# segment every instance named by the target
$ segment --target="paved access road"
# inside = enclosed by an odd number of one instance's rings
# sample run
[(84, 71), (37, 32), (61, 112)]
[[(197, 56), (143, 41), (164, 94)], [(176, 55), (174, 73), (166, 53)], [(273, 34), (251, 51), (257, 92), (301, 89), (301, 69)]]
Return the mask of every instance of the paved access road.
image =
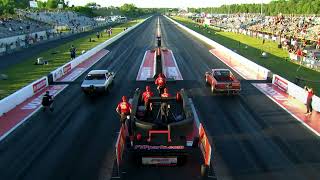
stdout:
[[(214, 165), (218, 179), (241, 179), (245, 180), (270, 179), (315, 180), (320, 179), (320, 152), (320, 142), (319, 138), (261, 93), (248, 82), (243, 81), (241, 95), (233, 97), (215, 96), (211, 95), (209, 88), (204, 85), (204, 72), (211, 68), (226, 68), (226, 66), (209, 53), (209, 49), (193, 37), (182, 31), (162, 16), (160, 20), (163, 44), (173, 51), (184, 81), (176, 84), (180, 87), (184, 86), (192, 98), (198, 113), (214, 144)], [(40, 112), (35, 115), (24, 125), (19, 128), (6, 139), (0, 143), (0, 179), (26, 179), (31, 180), (42, 179), (79, 179), (92, 180), (108, 174), (112, 165), (113, 147), (119, 127), (118, 117), (114, 110), (122, 95), (132, 95), (136, 87), (141, 87), (145, 84), (135, 82), (136, 77), (145, 51), (156, 46), (155, 37), (157, 17), (153, 17), (109, 47), (110, 53), (92, 68), (95, 69), (106, 68), (117, 73), (115, 82), (110, 94), (93, 100), (84, 96), (79, 87), (83, 77), (81, 77), (56, 98), (55, 113), (46, 113)], [(155, 169), (148, 169), (148, 173), (142, 174), (140, 180), (147, 177), (157, 180), (165, 177)], [(175, 168), (175, 177), (186, 173), (179, 168)]]

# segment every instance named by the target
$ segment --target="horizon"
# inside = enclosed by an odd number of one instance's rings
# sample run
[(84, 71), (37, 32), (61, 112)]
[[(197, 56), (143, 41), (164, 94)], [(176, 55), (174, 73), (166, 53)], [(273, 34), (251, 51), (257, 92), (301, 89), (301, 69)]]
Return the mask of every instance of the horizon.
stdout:
[(117, 7), (121, 6), (126, 3), (130, 3), (140, 8), (194, 8), (216, 7), (219, 7), (225, 4), (229, 5), (232, 4), (250, 4), (254, 3), (257, 4), (264, 3), (268, 3), (272, 0), (236, 0), (238, 1), (230, 0), (107, 0), (109, 1), (103, 0), (95, 0), (97, 1), (89, 0), (69, 0), (69, 5), (82, 6), (86, 5), (87, 3), (94, 2), (98, 4), (102, 7), (116, 6)]

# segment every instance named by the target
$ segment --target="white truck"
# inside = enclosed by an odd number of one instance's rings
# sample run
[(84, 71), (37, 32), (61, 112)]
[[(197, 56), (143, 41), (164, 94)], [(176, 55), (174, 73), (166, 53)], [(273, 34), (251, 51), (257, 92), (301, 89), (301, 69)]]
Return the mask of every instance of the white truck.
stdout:
[(85, 94), (89, 95), (93, 95), (94, 94), (108, 92), (110, 88), (110, 86), (113, 82), (115, 75), (115, 73), (114, 72), (110, 72), (107, 70), (91, 70), (85, 78), (81, 85), (81, 87)]

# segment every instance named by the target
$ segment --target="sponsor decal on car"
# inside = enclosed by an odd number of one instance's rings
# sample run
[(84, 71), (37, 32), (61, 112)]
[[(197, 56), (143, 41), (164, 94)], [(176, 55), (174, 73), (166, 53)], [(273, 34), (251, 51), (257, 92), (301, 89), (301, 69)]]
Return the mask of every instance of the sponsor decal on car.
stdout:
[(287, 92), (288, 88), (288, 82), (287, 82), (283, 80), (277, 76), (275, 76), (274, 82), (274, 86), (275, 85), (281, 89), (282, 91)]
[(184, 149), (184, 146), (164, 146), (162, 145), (158, 146), (142, 145), (135, 145), (134, 148), (136, 150), (171, 150), (169, 149), (176, 150), (180, 150)]
[(37, 93), (47, 86), (47, 83), (46, 78), (43, 78), (43, 79), (34, 84), (33, 85), (33, 90), (34, 94)]
[(177, 164), (177, 157), (142, 157), (142, 164), (145, 165), (172, 165)]
[(63, 67), (63, 71), (65, 75), (66, 74), (71, 71), (71, 63), (68, 64)]
[(116, 153), (117, 157), (116, 158), (118, 166), (119, 166), (120, 163), (122, 159), (123, 149), (124, 151), (125, 139), (125, 131), (123, 127), (121, 127), (118, 137), (116, 144)]
[(203, 127), (202, 124), (200, 124), (199, 129), (199, 145), (203, 155), (205, 162), (206, 165), (210, 165), (211, 157), (211, 146), (207, 136)]

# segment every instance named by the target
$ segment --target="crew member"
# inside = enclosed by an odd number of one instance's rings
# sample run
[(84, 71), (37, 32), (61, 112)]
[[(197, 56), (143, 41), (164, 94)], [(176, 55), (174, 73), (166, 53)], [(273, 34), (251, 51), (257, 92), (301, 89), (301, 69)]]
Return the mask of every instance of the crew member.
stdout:
[[(166, 102), (162, 102), (161, 105), (161, 119), (165, 121), (165, 123), (168, 123), (168, 118), (170, 105)], [(164, 88), (164, 92), (161, 95), (162, 98), (167, 98), (171, 96), (168, 92), (168, 89), (166, 88)]]
[(146, 90), (147, 91), (143, 92), (142, 97), (142, 99), (146, 108), (147, 111), (149, 111), (151, 107), (151, 104), (149, 102), (149, 98), (154, 96), (153, 92), (151, 91), (150, 86), (146, 86)]
[(75, 59), (76, 55), (76, 49), (73, 44), (70, 49), (70, 55), (71, 59)]
[(42, 106), (44, 106), (43, 111), (45, 111), (48, 106), (51, 112), (52, 110), (53, 112), (53, 106), (52, 108), (53, 103), (53, 99), (52, 95), (50, 95), (49, 91), (46, 91), (45, 95), (42, 97)]
[(124, 96), (123, 95), (122, 100), (117, 106), (116, 110), (117, 112), (120, 116), (120, 120), (121, 124), (125, 127), (126, 116), (130, 115), (131, 111), (131, 105), (127, 100), (126, 96)]
[(307, 103), (306, 101), (307, 112), (304, 114), (309, 115), (312, 113), (312, 104), (313, 90), (312, 88), (308, 88), (306, 85), (304, 89), (307, 91), (308, 95), (307, 93)]
[(157, 76), (159, 77), (155, 80), (155, 84), (157, 85), (157, 88), (159, 92), (159, 96), (161, 96), (161, 93), (162, 95), (164, 89), (166, 85), (166, 80), (164, 75), (162, 74), (164, 73), (161, 73)]
[(166, 97), (164, 98), (168, 97), (172, 97), (171, 96), (168, 92), (168, 89), (166, 88), (164, 88), (164, 91), (161, 95), (161, 97)]

